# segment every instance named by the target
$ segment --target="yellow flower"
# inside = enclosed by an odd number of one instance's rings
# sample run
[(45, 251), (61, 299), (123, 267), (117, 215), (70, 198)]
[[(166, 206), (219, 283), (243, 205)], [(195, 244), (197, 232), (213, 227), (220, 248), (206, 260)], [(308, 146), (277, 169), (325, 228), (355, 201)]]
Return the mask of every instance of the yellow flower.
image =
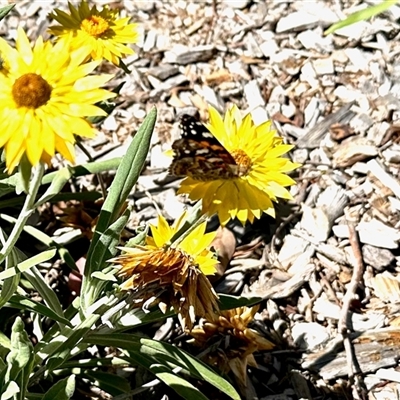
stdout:
[[(256, 361), (253, 355), (254, 351), (262, 351), (274, 349), (275, 345), (266, 338), (262, 336), (255, 330), (249, 327), (259, 307), (255, 306), (251, 308), (245, 307), (241, 307), (234, 309), (221, 311), (219, 316), (217, 316), (212, 319), (207, 319), (193, 329), (189, 334), (195, 339), (194, 343), (199, 346), (205, 346), (208, 348), (217, 348), (216, 351), (207, 352), (205, 356), (208, 363), (219, 368), (224, 374), (232, 370), (241, 388), (247, 386), (247, 365), (257, 367)], [(213, 342), (220, 342), (219, 346), (213, 346)]]
[(105, 112), (93, 104), (115, 96), (112, 92), (98, 88), (111, 79), (112, 75), (86, 76), (98, 66), (99, 62), (93, 62), (81, 65), (87, 54), (84, 48), (71, 52), (65, 51), (69, 46), (62, 40), (54, 46), (39, 37), (32, 49), (24, 31), (19, 28), (16, 49), (9, 46), (5, 40), (0, 38), (0, 52), (3, 63), (0, 72), (0, 148), (4, 146), (6, 155), (6, 165), (10, 173), (19, 163), (24, 154), (33, 167), (40, 161), (49, 162), (56, 150), (69, 161), (74, 162), (74, 134), (87, 137), (94, 137), (94, 128), (83, 118), (89, 116), (105, 116)]
[(157, 226), (151, 226), (152, 237), (147, 235), (145, 246), (125, 247), (121, 249), (126, 252), (110, 261), (121, 266), (117, 274), (121, 277), (127, 279), (120, 287), (124, 290), (133, 290), (144, 296), (143, 301), (161, 291), (164, 304), (173, 306), (179, 317), (183, 328), (191, 330), (196, 317), (206, 317), (213, 318), (215, 313), (218, 309), (217, 296), (205, 274), (215, 274), (215, 266), (218, 262), (213, 253), (208, 249), (216, 233), (205, 233), (206, 222), (201, 223), (181, 240), (171, 244), (171, 240), (183, 225), (185, 214), (184, 214), (170, 227), (163, 217), (159, 215)]
[(277, 201), (278, 197), (286, 199), (293, 198), (285, 187), (295, 184), (295, 181), (285, 174), (301, 166), (281, 156), (289, 151), (294, 146), (283, 144), (282, 140), (271, 127), (271, 121), (255, 126), (250, 113), (243, 118), (235, 105), (226, 112), (224, 120), (213, 107), (209, 108), (210, 121), (206, 126), (212, 134), (225, 148), (233, 158), (237, 165), (236, 171), (217, 178), (202, 178), (201, 174), (188, 174), (181, 184), (178, 193), (187, 193), (192, 200), (202, 200), (203, 212), (209, 215), (218, 214), (221, 225), (227, 224), (229, 220), (237, 217), (243, 225), (248, 219), (252, 223), (255, 218), (259, 218), (263, 212), (275, 217), (275, 211), (272, 201)]
[(76, 10), (71, 3), (68, 3), (70, 14), (57, 9), (50, 16), (62, 25), (49, 28), (50, 33), (56, 36), (71, 39), (71, 47), (74, 49), (88, 45), (90, 49), (89, 53), (94, 60), (106, 59), (116, 65), (120, 64), (120, 58), (127, 54), (134, 54), (134, 50), (124, 44), (129, 43), (136, 43), (139, 37), (137, 29), (137, 24), (128, 24), (130, 18), (122, 18), (118, 19), (118, 10), (111, 10), (106, 5), (102, 10), (98, 10), (94, 5), (91, 9), (86, 1), (82, 1)]

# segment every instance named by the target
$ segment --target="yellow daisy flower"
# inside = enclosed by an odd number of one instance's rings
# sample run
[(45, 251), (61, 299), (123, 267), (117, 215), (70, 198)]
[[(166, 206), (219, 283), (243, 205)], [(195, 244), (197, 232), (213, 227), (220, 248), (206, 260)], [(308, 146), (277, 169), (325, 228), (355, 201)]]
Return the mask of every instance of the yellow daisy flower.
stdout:
[(124, 290), (133, 290), (143, 297), (143, 301), (162, 291), (163, 310), (171, 304), (179, 316), (183, 329), (191, 330), (196, 317), (206, 317), (213, 318), (218, 309), (217, 296), (209, 281), (205, 275), (214, 274), (217, 260), (208, 248), (217, 233), (205, 233), (206, 222), (201, 223), (190, 232), (181, 240), (171, 244), (171, 240), (183, 225), (185, 217), (185, 212), (171, 227), (163, 217), (159, 215), (157, 226), (150, 225), (152, 236), (147, 236), (145, 246), (123, 247), (124, 254), (111, 260), (115, 264), (121, 265), (117, 274), (121, 277), (127, 279), (120, 287)]
[(32, 167), (40, 161), (49, 162), (56, 151), (69, 161), (74, 162), (74, 134), (87, 137), (94, 137), (94, 128), (83, 118), (89, 116), (105, 116), (106, 112), (93, 104), (116, 96), (112, 92), (99, 88), (112, 78), (112, 75), (86, 76), (98, 66), (99, 62), (82, 63), (87, 54), (85, 49), (79, 49), (71, 53), (65, 50), (69, 46), (62, 40), (54, 46), (39, 37), (32, 49), (26, 34), (22, 29), (18, 29), (18, 37), (16, 41), (16, 49), (10, 47), (4, 39), (0, 38), (0, 52), (3, 63), (0, 72), (0, 148), (4, 146), (7, 168), (11, 173), (25, 154)]
[[(226, 225), (230, 219), (237, 218), (244, 224), (248, 220), (253, 223), (254, 218), (259, 218), (263, 212), (275, 217), (273, 202), (278, 198), (293, 199), (286, 187), (297, 183), (285, 174), (301, 166), (281, 156), (291, 150), (294, 146), (284, 144), (282, 138), (276, 136), (276, 132), (271, 129), (271, 121), (255, 126), (250, 113), (243, 118), (238, 108), (234, 105), (225, 115), (224, 120), (213, 107), (209, 107), (210, 122), (205, 126), (224, 147), (236, 164), (234, 170), (226, 170), (230, 172), (220, 177), (214, 176), (216, 171), (206, 174), (198, 173), (189, 173), (182, 183), (178, 191), (179, 194), (188, 194), (191, 200), (202, 200), (203, 212), (209, 215), (218, 214), (221, 225)], [(204, 150), (199, 157), (203, 165), (208, 165), (204, 160), (207, 156)], [(227, 160), (227, 155), (221, 154), (220, 160)], [(218, 150), (214, 150), (212, 157), (214, 159)]]
[(74, 49), (87, 45), (90, 47), (90, 54), (93, 60), (98, 60), (105, 59), (111, 62), (115, 65), (119, 65), (121, 57), (127, 54), (134, 54), (133, 50), (124, 44), (131, 43), (137, 43), (139, 36), (137, 29), (137, 24), (128, 24), (130, 18), (122, 18), (118, 19), (118, 10), (112, 10), (106, 5), (102, 10), (98, 10), (94, 5), (91, 9), (86, 1), (82, 1), (76, 9), (71, 3), (68, 3), (70, 14), (57, 9), (49, 15), (62, 25), (49, 28), (49, 32), (61, 38), (63, 37), (71, 40), (71, 47)]

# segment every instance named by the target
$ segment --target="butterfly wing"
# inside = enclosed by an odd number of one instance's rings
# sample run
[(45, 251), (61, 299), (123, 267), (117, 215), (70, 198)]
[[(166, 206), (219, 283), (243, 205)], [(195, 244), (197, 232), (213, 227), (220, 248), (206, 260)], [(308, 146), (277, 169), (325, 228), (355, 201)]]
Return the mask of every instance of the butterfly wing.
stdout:
[(196, 179), (205, 181), (219, 179), (228, 179), (237, 176), (237, 165), (232, 156), (212, 134), (206, 127), (193, 117), (189, 115), (183, 115), (180, 122), (180, 126), (182, 133), (182, 138), (175, 141), (172, 146), (174, 153), (174, 158), (170, 168), (170, 173), (179, 176), (189, 176)]

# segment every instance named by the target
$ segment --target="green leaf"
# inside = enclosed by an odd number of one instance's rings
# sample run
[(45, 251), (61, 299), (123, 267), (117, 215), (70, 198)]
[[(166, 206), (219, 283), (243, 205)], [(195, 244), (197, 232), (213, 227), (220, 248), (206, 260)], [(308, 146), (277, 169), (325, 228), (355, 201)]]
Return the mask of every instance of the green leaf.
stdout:
[(36, 267), (32, 267), (31, 269), (24, 272), (24, 275), (39, 293), (48, 307), (49, 308), (62, 319), (64, 315), (62, 307), (55, 292), (52, 290)]
[(6, 304), (7, 308), (8, 307), (24, 310), (22, 311), (30, 311), (38, 314), (58, 322), (65, 325), (71, 325), (69, 320), (51, 310), (51, 309), (40, 303), (28, 298), (26, 298), (20, 295), (13, 295)]
[(13, 175), (4, 174), (0, 174), (0, 197), (2, 197), (8, 194), (16, 191), (16, 188), (20, 181), (19, 174), (14, 173)]
[(44, 355), (43, 359), (45, 359), (47, 354), (48, 360), (47, 366), (48, 368), (48, 372), (58, 368), (69, 359), (71, 352), (85, 337), (88, 331), (90, 331), (92, 327), (100, 318), (100, 314), (93, 314), (72, 329), (65, 328), (60, 336), (56, 337), (46, 346), (41, 349), (41, 353)]
[(0, 400), (7, 400), (12, 398), (18, 394), (19, 392), (20, 394), (20, 389), (17, 383), (13, 381), (11, 381), (7, 383), (3, 389), (4, 389), (4, 392), (1, 392), (2, 394), (0, 398)]
[[(122, 160), (122, 156), (108, 160), (91, 162), (86, 164), (74, 166), (75, 167), (69, 167), (70, 172), (72, 176), (77, 177), (86, 175), (91, 174), (98, 174), (103, 172), (107, 172), (112, 170), (116, 170), (119, 166)], [(51, 183), (56, 176), (57, 176), (57, 172), (52, 172), (45, 175), (42, 180), (42, 185)], [(80, 193), (75, 193), (72, 195), (77, 195)]]
[(133, 354), (131, 358), (150, 370), (154, 364), (170, 367), (171, 372), (174, 367), (179, 367), (194, 378), (206, 381), (221, 391), (234, 400), (240, 400), (240, 396), (230, 383), (229, 383), (208, 366), (188, 353), (178, 348), (168, 344), (148, 339), (142, 338), (136, 335), (123, 333), (106, 335), (104, 334), (91, 333), (83, 340), (89, 343), (104, 346), (108, 346), (112, 345), (127, 350)]
[(351, 14), (347, 18), (332, 25), (324, 32), (324, 36), (331, 34), (339, 29), (361, 21), (366, 20), (376, 15), (381, 13), (393, 5), (395, 5), (400, 0), (386, 0), (381, 3), (377, 4), (373, 6), (370, 6), (364, 9)]
[(3, 382), (0, 382), (0, 387), (6, 387), (4, 386), (13, 380), (18, 386), (20, 395), (17, 397), (23, 400), (28, 382), (28, 378), (33, 368), (34, 354), (33, 347), (25, 330), (24, 325), (20, 317), (17, 317), (12, 327), (11, 334), (11, 348), (6, 358), (7, 362), (7, 369), (2, 375)]
[(114, 275), (113, 273), (106, 273), (108, 274), (99, 271), (92, 273), (92, 277), (96, 278), (96, 279), (108, 282), (117, 282), (117, 280)]
[[(99, 221), (97, 225), (95, 235), (99, 236), (103, 232), (118, 218), (118, 215), (133, 187), (136, 183), (145, 162), (149, 150), (150, 142), (156, 119), (156, 110), (154, 107), (144, 121), (133, 139), (119, 167), (109, 190), (109, 193), (105, 201), (99, 217)], [(93, 241), (95, 243), (96, 236)]]
[(124, 247), (132, 247), (136, 245), (143, 245), (145, 244), (145, 240), (147, 236), (149, 230), (149, 226), (147, 224), (146, 227), (142, 230), (144, 231), (139, 231), (139, 227), (137, 230), (137, 235), (130, 239), (126, 243)]
[(71, 398), (74, 393), (75, 389), (75, 375), (72, 375), (59, 381), (48, 390), (42, 398), (42, 400), (55, 400), (53, 399), (62, 400), (67, 400)]
[[(0, 308), (4, 306), (7, 302), (17, 290), (19, 284), (20, 278), (20, 274), (17, 274), (12, 277), (4, 280), (1, 291), (0, 298)], [(5, 270), (18, 264), (19, 258), (17, 252), (13, 248), (10, 253), (5, 260), (6, 265)], [(5, 236), (2, 235), (2, 231), (0, 231), (0, 237), (5, 241)]]
[(162, 381), (178, 393), (182, 397), (187, 400), (208, 400), (208, 398), (204, 395), (195, 387), (190, 383), (169, 370), (169, 369), (162, 365), (153, 365), (150, 369), (156, 376), (156, 377)]
[(17, 289), (20, 281), (20, 275), (18, 274), (10, 278), (6, 279), (3, 284), (2, 286), (0, 298), (0, 308), (2, 308), (10, 299), (13, 296)]
[(184, 238), (188, 236), (193, 229), (195, 229), (200, 221), (200, 218), (203, 218), (205, 222), (205, 220), (202, 214), (202, 206), (201, 201), (198, 201), (190, 211), (186, 217), (184, 222), (182, 226), (173, 236), (170, 240), (170, 243), (176, 245), (184, 240)]
[(121, 367), (125, 367), (128, 365), (127, 361), (119, 357), (115, 357), (111, 358), (107, 357), (107, 358), (80, 359), (78, 360), (74, 359), (63, 364), (63, 368), (67, 369), (76, 368), (82, 369), (106, 367), (111, 367), (112, 368), (120, 366)]
[[(37, 240), (49, 247), (53, 247), (57, 248), (59, 255), (64, 262), (73, 270), (79, 272), (74, 260), (67, 249), (66, 249), (56, 242), (49, 236), (44, 233), (38, 229), (37, 229), (32, 226), (28, 225), (24, 227), (24, 231), (33, 237)], [(17, 220), (4, 214), (0, 214), (0, 218), (1, 218), (11, 223), (15, 223)]]
[(101, 270), (107, 260), (105, 256), (109, 254), (109, 248), (104, 248), (107, 244), (103, 235), (118, 218), (128, 196), (136, 182), (140, 174), (146, 159), (150, 144), (152, 134), (155, 124), (157, 112), (154, 107), (144, 121), (133, 139), (118, 169), (102, 208), (93, 238), (88, 253), (86, 265), (82, 284), (81, 299), (83, 310), (86, 310), (97, 298), (98, 293), (100, 293), (98, 280), (91, 276), (96, 271)]
[(2, 332), (0, 332), (0, 347), (3, 347), (9, 350), (11, 347), (11, 342), (9, 338)]
[(19, 273), (24, 272), (36, 265), (49, 260), (54, 257), (55, 253), (56, 253), (55, 249), (49, 249), (20, 263), (15, 267), (10, 268), (0, 273), (0, 281), (14, 276)]
[(116, 396), (130, 391), (131, 389), (129, 382), (124, 378), (114, 374), (98, 371), (91, 371), (89, 370), (84, 372), (84, 377), (90, 378), (91, 382), (96, 381), (95, 385), (113, 396)]
[[(93, 248), (93, 263), (96, 263), (97, 270), (95, 269), (91, 277), (89, 289), (85, 289), (82, 282), (81, 296), (81, 303), (83, 298), (88, 299), (88, 304), (93, 304), (97, 299), (99, 294), (108, 281), (99, 280), (94, 276), (95, 272), (103, 270), (109, 267), (110, 265), (107, 261), (114, 257), (117, 251), (117, 246), (119, 242), (120, 235), (128, 220), (130, 212), (125, 210), (125, 213), (100, 236)], [(88, 261), (86, 261), (86, 266), (88, 265)], [(84, 278), (83, 282), (85, 282)]]
[(18, 172), (19, 170), (23, 190), (25, 193), (29, 193), (29, 184), (31, 179), (32, 171), (32, 166), (29, 161), (25, 153), (21, 158), (20, 162), (18, 166)]
[(190, 373), (190, 375), (199, 379), (206, 381), (233, 399), (240, 400), (240, 396), (233, 387), (233, 386), (220, 376), (207, 365), (184, 351), (171, 345), (153, 340), (143, 338), (141, 341), (142, 345), (141, 352), (146, 355), (155, 357), (163, 366), (167, 360), (168, 361), (179, 366)]
[(15, 4), (11, 4), (11, 5), (0, 8), (0, 20), (4, 19), (15, 6)]
[(61, 168), (56, 174), (49, 187), (46, 191), (36, 203), (34, 206), (36, 208), (48, 201), (61, 191), (65, 185), (71, 177), (71, 172), (69, 168)]
[(258, 297), (253, 297), (249, 298), (245, 297), (239, 297), (223, 294), (218, 294), (219, 297), (220, 307), (221, 310), (227, 310), (240, 307), (251, 307), (263, 301), (263, 299)]
[(24, 325), (21, 318), (17, 317), (12, 327), (11, 338), (11, 345), (10, 352), (7, 357), (8, 363), (17, 367), (17, 369), (21, 369), (26, 366), (33, 352), (33, 347), (31, 343), (25, 330)]
[[(127, 310), (126, 308), (126, 304), (122, 307), (115, 307), (119, 309), (114, 310), (114, 314), (108, 318), (111, 323), (112, 327), (111, 329), (108, 325), (103, 326), (99, 331), (100, 332), (106, 334), (113, 332), (124, 331), (130, 328), (137, 327), (142, 325), (146, 325), (151, 323), (159, 321), (163, 321), (167, 318), (175, 315), (174, 311), (169, 311), (164, 313), (157, 307), (152, 308), (150, 312), (146, 312), (139, 308), (135, 308)], [(110, 343), (111, 347), (113, 345)]]

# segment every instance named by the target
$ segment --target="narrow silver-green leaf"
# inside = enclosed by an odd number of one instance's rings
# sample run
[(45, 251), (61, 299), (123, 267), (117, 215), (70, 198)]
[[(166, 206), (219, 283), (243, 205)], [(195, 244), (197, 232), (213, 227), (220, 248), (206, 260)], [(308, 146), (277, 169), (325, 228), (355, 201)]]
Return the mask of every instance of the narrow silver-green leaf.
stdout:
[(105, 249), (102, 245), (109, 246), (106, 242), (100, 242), (102, 236), (112, 224), (116, 221), (121, 210), (124, 206), (127, 198), (138, 178), (144, 165), (148, 152), (157, 114), (154, 107), (147, 116), (133, 139), (131, 144), (122, 160), (115, 177), (112, 183), (107, 197), (102, 208), (93, 238), (88, 253), (86, 265), (82, 285), (82, 306), (85, 311), (96, 299), (96, 294), (98, 290), (93, 291), (99, 281), (92, 278), (92, 273), (101, 269), (108, 258), (104, 257), (109, 249)]
[[(20, 274), (17, 274), (12, 277), (4, 280), (1, 290), (0, 297), (0, 308), (4, 306), (7, 302), (14, 294), (17, 290), (19, 284), (20, 278)], [(13, 249), (10, 253), (5, 260), (5, 268), (6, 270), (13, 267), (13, 266), (17, 265), (19, 260), (17, 252)], [(0, 231), (1, 241), (3, 243), (5, 242), (5, 238), (2, 231)]]
[[(59, 367), (68, 360), (71, 352), (85, 337), (88, 332), (92, 327), (99, 319), (100, 315), (96, 314), (92, 314), (73, 329), (68, 328), (64, 330), (63, 340), (60, 342), (60, 337), (54, 339), (54, 341), (49, 344), (48, 348), (51, 349), (48, 354), (49, 361), (47, 365), (49, 372)], [(41, 350), (42, 354), (46, 352), (46, 347)], [(55, 348), (51, 346), (55, 343), (57, 344)]]
[(188, 371), (193, 376), (209, 383), (223, 392), (231, 398), (236, 400), (240, 400), (240, 396), (230, 384), (207, 365), (186, 352), (174, 346), (161, 342), (143, 338), (141, 341), (142, 345), (141, 352), (146, 355), (151, 355), (157, 359), (162, 363), (168, 361), (175, 364)]
[(153, 108), (143, 122), (138, 131), (135, 135), (116, 173), (116, 175), (110, 187), (108, 196), (105, 201), (99, 217), (99, 221), (96, 227), (96, 231), (95, 235), (99, 235), (103, 232), (117, 219), (118, 215), (133, 187), (135, 185), (145, 163), (149, 149), (151, 137), (154, 129), (157, 113), (155, 108)]
[(400, 0), (386, 0), (378, 4), (372, 6), (368, 6), (368, 7), (364, 9), (351, 14), (347, 18), (332, 25), (324, 32), (324, 35), (328, 35), (342, 28), (361, 21), (366, 20), (372, 17), (381, 13), (393, 5), (395, 5)]
[(39, 293), (43, 299), (46, 305), (55, 313), (61, 317), (59, 318), (64, 318), (64, 315), (62, 307), (55, 292), (54, 292), (46, 282), (41, 274), (36, 267), (32, 267), (32, 268), (24, 272), (23, 276), (24, 275)]
[[(86, 175), (91, 174), (98, 174), (104, 172), (108, 172), (112, 170), (116, 170), (119, 166), (121, 162), (122, 158), (119, 157), (108, 160), (102, 161), (97, 161), (81, 165), (74, 166), (68, 168), (72, 176), (77, 177)], [(42, 180), (42, 184), (49, 184), (55, 179), (57, 175), (58, 170), (57, 172), (52, 172), (45, 175)], [(79, 193), (74, 193), (75, 196)]]
[[(97, 256), (92, 259), (92, 263), (96, 263), (96, 269), (94, 269), (90, 279), (83, 279), (81, 292), (81, 304), (84, 309), (86, 309), (83, 304), (84, 300), (88, 306), (94, 303), (97, 299), (99, 294), (107, 282), (102, 280), (97, 279), (94, 275), (94, 272), (103, 270), (109, 267), (110, 265), (107, 261), (114, 257), (117, 251), (117, 246), (119, 242), (120, 235), (128, 220), (130, 213), (127, 209), (124, 214), (103, 233), (98, 239), (93, 252)], [(88, 266), (88, 260), (85, 265)]]
[(2, 197), (8, 194), (16, 191), (16, 188), (20, 181), (19, 175), (16, 173), (12, 175), (11, 176), (7, 174), (0, 174), (0, 197)]
[(19, 385), (14, 381), (10, 381), (5, 384), (3, 388), (0, 389), (1, 397), (0, 395), (0, 400), (6, 400), (15, 398), (15, 397), (20, 391)]
[(50, 249), (45, 251), (26, 260), (20, 263), (15, 267), (10, 268), (0, 273), (0, 281), (14, 276), (19, 273), (25, 272), (34, 266), (46, 261), (50, 260), (56, 253), (56, 249)]
[(15, 6), (15, 4), (13, 4), (0, 8), (0, 20), (4, 19)]
[(9, 300), (6, 304), (7, 307), (15, 308), (36, 313), (65, 325), (70, 325), (70, 321), (66, 318), (63, 317), (44, 305), (31, 299), (22, 296), (15, 293)]
[(129, 392), (131, 388), (129, 382), (124, 378), (115, 374), (107, 373), (107, 372), (87, 370), (82, 376), (92, 381), (96, 381), (96, 386), (113, 396)]
[(58, 171), (57, 172), (55, 177), (52, 181), (49, 187), (46, 191), (36, 203), (34, 208), (36, 208), (48, 201), (61, 191), (67, 182), (71, 177), (71, 172), (69, 168), (63, 168)]
[(175, 374), (167, 368), (161, 365), (153, 365), (150, 369), (156, 376), (156, 377), (162, 381), (166, 384), (182, 397), (187, 400), (207, 400), (210, 399), (203, 394), (194, 386), (190, 383), (184, 379)]
[[(17, 399), (24, 399), (28, 381), (28, 377), (31, 372), (33, 367), (34, 353), (32, 345), (25, 330), (24, 325), (20, 317), (17, 317), (11, 329), (11, 344), (10, 351), (6, 357), (7, 363), (7, 369), (4, 375), (4, 380), (3, 384), (7, 383), (11, 381), (15, 381), (19, 388)], [(3, 386), (0, 381), (0, 387)]]
[(42, 400), (55, 400), (53, 399), (62, 400), (67, 400), (71, 398), (74, 393), (75, 389), (75, 375), (72, 375), (59, 381), (48, 390), (42, 398)]
[(123, 333), (111, 334), (103, 334), (89, 333), (84, 341), (88, 343), (106, 346), (112, 345), (129, 351), (133, 353), (132, 358), (143, 364), (146, 368), (150, 368), (154, 364), (160, 364), (172, 368), (179, 367), (194, 378), (206, 381), (224, 393), (232, 399), (236, 400), (240, 400), (240, 396), (236, 391), (233, 386), (219, 375), (207, 365), (186, 352), (176, 347), (169, 344), (142, 338), (136, 335)]

